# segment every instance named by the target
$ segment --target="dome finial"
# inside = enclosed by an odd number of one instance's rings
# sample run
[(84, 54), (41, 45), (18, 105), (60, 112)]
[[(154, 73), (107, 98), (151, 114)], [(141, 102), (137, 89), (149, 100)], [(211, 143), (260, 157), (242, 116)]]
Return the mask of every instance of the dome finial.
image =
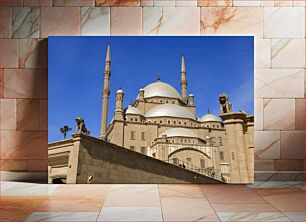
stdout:
[(208, 105), (208, 114), (210, 114), (210, 109)]
[(160, 78), (160, 74), (157, 74), (157, 81), (158, 81), (162, 80)]

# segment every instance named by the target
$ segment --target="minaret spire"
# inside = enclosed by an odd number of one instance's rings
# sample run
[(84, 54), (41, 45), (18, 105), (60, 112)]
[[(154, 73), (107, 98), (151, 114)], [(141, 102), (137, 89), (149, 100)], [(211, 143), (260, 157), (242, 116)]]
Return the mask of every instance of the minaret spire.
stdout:
[(181, 87), (181, 92), (183, 101), (187, 104), (187, 86), (186, 73), (186, 69), (185, 64), (184, 55), (182, 55), (181, 70), (181, 79), (180, 83)]
[(100, 138), (102, 139), (106, 139), (107, 126), (108, 120), (108, 106), (109, 102), (110, 86), (110, 78), (111, 74), (110, 67), (111, 60), (110, 55), (110, 44), (108, 44), (105, 62), (104, 79), (104, 84), (102, 94), (102, 112), (101, 121)]

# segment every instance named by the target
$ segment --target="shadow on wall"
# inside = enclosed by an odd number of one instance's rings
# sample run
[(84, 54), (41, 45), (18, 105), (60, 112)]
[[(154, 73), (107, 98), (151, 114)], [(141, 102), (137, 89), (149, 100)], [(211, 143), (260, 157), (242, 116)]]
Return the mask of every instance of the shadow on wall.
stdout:
[(48, 57), (48, 39), (39, 40), (33, 39), (26, 39), (19, 47), (19, 65), (20, 69), (7, 69), (3, 81), (4, 88), (3, 95), (6, 98), (16, 99), (16, 122), (16, 131), (3, 131), (1, 135), (1, 171), (9, 171), (1, 174), (1, 180), (26, 181), (38, 181), (47, 182), (47, 177), (48, 155), (47, 157), (48, 137), (47, 129), (48, 123)]

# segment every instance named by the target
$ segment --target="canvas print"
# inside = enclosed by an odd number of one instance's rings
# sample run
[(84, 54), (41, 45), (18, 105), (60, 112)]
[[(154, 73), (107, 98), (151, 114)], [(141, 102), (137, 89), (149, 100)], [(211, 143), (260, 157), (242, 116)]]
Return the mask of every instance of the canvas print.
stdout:
[(48, 175), (49, 183), (218, 183), (223, 184), (252, 183), (254, 179), (254, 118), (253, 113), (254, 105), (254, 40), (253, 36), (201, 37), (59, 37), (49, 37), (49, 116)]

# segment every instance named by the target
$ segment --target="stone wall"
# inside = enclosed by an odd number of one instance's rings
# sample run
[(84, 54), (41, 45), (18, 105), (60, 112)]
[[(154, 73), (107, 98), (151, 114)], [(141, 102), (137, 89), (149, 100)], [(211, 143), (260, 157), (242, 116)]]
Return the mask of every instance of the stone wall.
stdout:
[(76, 183), (87, 183), (88, 177), (93, 176), (92, 183), (220, 183), (217, 181), (205, 176), (182, 168), (139, 153), (100, 140), (90, 136), (82, 135), (75, 135), (74, 141), (75, 140), (80, 142), (78, 158)]

